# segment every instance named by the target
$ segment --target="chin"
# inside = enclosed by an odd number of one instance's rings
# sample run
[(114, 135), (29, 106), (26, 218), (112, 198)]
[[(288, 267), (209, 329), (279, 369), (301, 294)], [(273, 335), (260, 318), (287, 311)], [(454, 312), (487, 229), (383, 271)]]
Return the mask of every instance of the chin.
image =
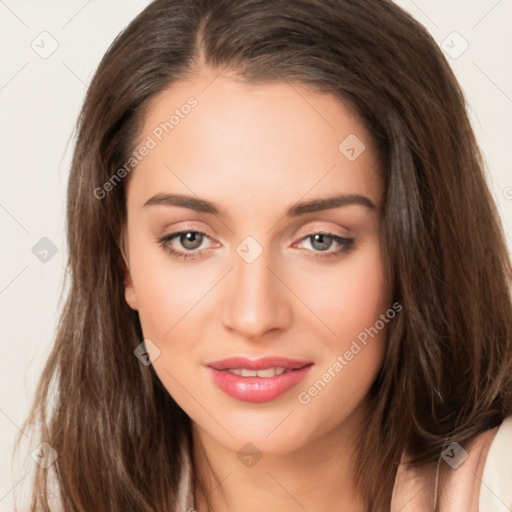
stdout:
[(197, 425), (203, 434), (214, 439), (217, 443), (230, 450), (237, 453), (250, 442), (258, 451), (267, 455), (286, 455), (298, 450), (306, 444), (309, 437), (307, 433), (310, 429), (314, 432), (319, 430), (305, 425), (297, 416), (297, 412), (292, 406), (282, 411), (265, 414), (257, 411), (251, 414), (245, 411), (243, 415), (223, 413), (222, 427), (215, 422), (210, 421)]

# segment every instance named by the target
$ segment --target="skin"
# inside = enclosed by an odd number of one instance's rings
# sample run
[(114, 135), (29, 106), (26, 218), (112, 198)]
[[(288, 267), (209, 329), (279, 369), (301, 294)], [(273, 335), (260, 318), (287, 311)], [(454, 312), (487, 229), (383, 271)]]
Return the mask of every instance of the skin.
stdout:
[[(390, 288), (384, 269), (380, 233), (382, 187), (376, 150), (370, 137), (356, 116), (335, 97), (307, 90), (303, 85), (286, 83), (245, 86), (230, 76), (203, 70), (185, 82), (177, 83), (157, 96), (147, 110), (140, 140), (145, 138), (193, 95), (199, 104), (143, 159), (129, 177), (127, 189), (126, 263), (126, 302), (139, 313), (143, 332), (160, 350), (153, 367), (168, 391), (192, 420), (195, 467), (214, 511), (236, 511), (278, 510), (282, 511), (367, 510), (367, 506), (354, 491), (353, 450), (355, 436), (361, 432), (368, 391), (382, 363), (388, 327), (383, 328), (306, 406), (298, 401), (298, 393), (307, 390), (349, 348), (360, 332), (373, 325), (391, 305)], [(264, 403), (241, 402), (222, 392), (210, 378), (206, 363), (234, 355), (256, 358), (274, 354), (315, 363), (303, 382), (277, 399)], [(360, 194), (373, 201), (375, 208), (349, 205), (292, 217), (285, 216), (285, 211), (296, 202), (328, 197), (338, 194)], [(225, 217), (167, 205), (143, 206), (150, 197), (161, 193), (186, 194), (218, 203), (227, 212)], [(187, 260), (174, 258), (157, 239), (182, 230), (206, 232), (199, 249), (190, 250), (176, 237), (170, 244), (177, 251), (203, 253)], [(320, 231), (355, 240), (349, 251), (343, 252), (335, 241), (323, 252), (308, 235)], [(337, 148), (349, 134), (355, 134), (367, 147), (355, 161), (349, 161)], [(249, 264), (235, 250), (248, 235), (258, 241), (263, 253)], [(236, 454), (249, 441), (263, 454), (256, 464), (248, 468)], [(194, 506), (200, 512), (208, 510), (197, 485)], [(318, 260), (315, 256), (339, 252), (336, 256)]]

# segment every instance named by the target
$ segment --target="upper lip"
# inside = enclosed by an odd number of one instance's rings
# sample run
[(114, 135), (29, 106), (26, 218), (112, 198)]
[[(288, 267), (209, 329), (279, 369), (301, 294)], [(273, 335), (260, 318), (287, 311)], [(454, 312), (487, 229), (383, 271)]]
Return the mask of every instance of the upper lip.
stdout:
[(236, 368), (242, 369), (261, 370), (271, 368), (300, 369), (313, 363), (311, 362), (276, 356), (269, 356), (253, 360), (237, 356), (210, 362), (207, 366), (217, 370), (238, 369)]

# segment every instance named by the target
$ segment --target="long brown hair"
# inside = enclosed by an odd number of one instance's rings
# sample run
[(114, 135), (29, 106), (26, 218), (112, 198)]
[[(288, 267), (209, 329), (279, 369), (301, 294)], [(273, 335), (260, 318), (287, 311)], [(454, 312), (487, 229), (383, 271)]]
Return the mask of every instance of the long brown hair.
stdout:
[[(125, 302), (121, 235), (126, 221), (125, 178), (100, 199), (93, 192), (109, 181), (132, 153), (148, 103), (156, 94), (203, 66), (228, 71), (250, 83), (292, 81), (332, 95), (351, 107), (376, 141), (385, 174), (382, 232), (393, 297), (404, 308), (390, 327), (384, 363), (370, 391), (371, 412), (360, 436), (356, 470), (358, 487), (373, 511), (388, 511), (399, 458), (406, 447), (419, 464), (436, 459), (448, 442), (463, 442), (498, 424), (512, 411), (512, 310), (509, 286), (512, 272), (495, 206), (485, 181), (482, 161), (467, 115), (464, 97), (441, 51), (424, 28), (389, 0), (155, 0), (122, 31), (107, 51), (89, 87), (77, 125), (77, 138), (69, 182), (67, 203), (70, 287), (54, 347), (43, 373), (28, 424), (39, 428), (41, 437), (60, 454), (53, 466), (65, 511), (166, 511), (174, 509), (180, 465), (179, 448), (190, 435), (190, 419), (167, 393), (151, 366), (142, 365), (132, 354), (143, 338), (138, 316)], [(49, 510), (46, 486), (48, 471), (38, 467), (33, 487), (32, 510)]]

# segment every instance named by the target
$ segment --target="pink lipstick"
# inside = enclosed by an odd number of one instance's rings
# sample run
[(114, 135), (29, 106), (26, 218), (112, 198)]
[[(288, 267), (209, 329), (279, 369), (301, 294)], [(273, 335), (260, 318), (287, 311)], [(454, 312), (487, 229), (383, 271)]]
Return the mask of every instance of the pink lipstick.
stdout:
[(221, 390), (236, 399), (248, 402), (265, 402), (273, 400), (285, 393), (302, 380), (312, 367), (312, 362), (296, 360), (283, 357), (274, 357), (270, 356), (255, 360), (251, 360), (243, 357), (232, 357), (212, 362), (207, 365), (214, 381)]

